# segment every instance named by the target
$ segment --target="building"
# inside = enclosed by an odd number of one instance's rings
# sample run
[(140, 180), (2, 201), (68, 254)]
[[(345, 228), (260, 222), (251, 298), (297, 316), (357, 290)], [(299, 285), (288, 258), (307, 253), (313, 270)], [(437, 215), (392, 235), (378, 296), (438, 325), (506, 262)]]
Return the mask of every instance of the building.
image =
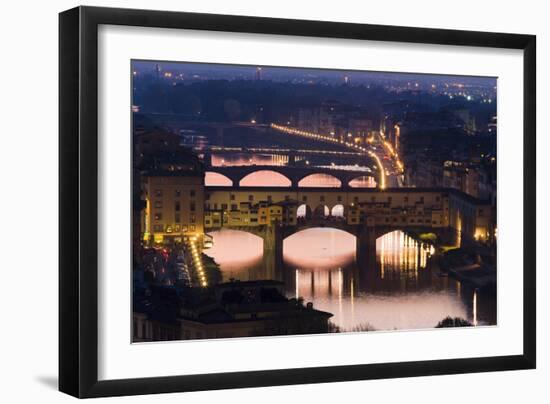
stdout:
[(443, 186), (460, 190), (476, 198), (496, 200), (496, 159), (489, 159), (489, 163), (481, 162), (445, 161), (443, 171)]
[(177, 171), (171, 172), (162, 171), (158, 172), (146, 172), (143, 177), (143, 188), (146, 205), (144, 213), (143, 237), (146, 244), (168, 244), (176, 242), (183, 242), (190, 237), (196, 237), (202, 240), (204, 233), (204, 179), (202, 173), (183, 171)]
[(225, 226), (234, 227), (249, 227), (270, 226), (275, 224), (290, 225), (295, 225), (297, 218), (297, 207), (298, 203), (295, 201), (285, 200), (274, 203), (272, 198), (255, 203), (248, 201), (241, 201), (237, 202), (233, 194), (233, 203), (229, 204), (223, 202), (219, 203), (215, 202), (211, 203), (207, 200), (205, 206), (205, 229), (213, 229)]
[[(205, 228), (232, 227), (257, 227), (263, 224), (269, 225), (276, 223), (282, 226), (294, 226), (299, 224), (298, 211), (306, 212), (306, 219), (322, 219), (328, 226), (333, 220), (353, 226), (365, 225), (383, 228), (431, 228), (443, 232), (448, 228), (460, 234), (460, 240), (476, 240), (489, 242), (493, 240), (496, 223), (496, 211), (489, 200), (482, 200), (453, 188), (396, 188), (383, 191), (374, 189), (348, 190), (329, 188), (320, 188), (268, 189), (261, 187), (243, 189), (218, 187), (207, 187), (205, 194), (206, 215), (205, 220)], [(210, 211), (214, 207), (219, 214)], [(342, 215), (333, 215), (338, 210)], [(282, 211), (274, 208), (278, 206), (282, 207)], [(225, 211), (230, 206), (230, 212)]]
[(283, 289), (284, 283), (274, 280), (248, 281), (242, 282), (233, 280), (207, 289), (188, 288), (179, 290), (174, 287), (150, 287), (146, 293), (135, 293), (133, 316), (133, 342), (167, 340), (245, 337), (267, 335), (286, 335), (327, 333), (330, 329), (329, 320), (332, 314), (314, 309), (311, 303), (304, 304), (301, 300), (285, 298)]
[(309, 131), (314, 132), (319, 132), (320, 125), (319, 108), (300, 108), (298, 111), (298, 117), (297, 124), (299, 128)]

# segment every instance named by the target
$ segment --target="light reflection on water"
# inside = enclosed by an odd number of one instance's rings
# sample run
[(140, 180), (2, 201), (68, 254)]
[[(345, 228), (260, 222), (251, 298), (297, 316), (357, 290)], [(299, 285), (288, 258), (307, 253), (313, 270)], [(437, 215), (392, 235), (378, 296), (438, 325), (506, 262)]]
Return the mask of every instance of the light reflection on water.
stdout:
[(254, 269), (262, 264), (263, 246), (263, 242), (261, 238), (250, 233), (232, 230), (223, 230), (210, 233), (214, 238), (213, 247), (204, 251), (208, 255), (214, 258), (216, 262), (220, 265), (225, 280), (232, 278), (244, 280), (248, 279), (249, 270)]
[(316, 228), (302, 231), (287, 238), (284, 242), (284, 266), (273, 271), (265, 270), (266, 264), (262, 260), (262, 241), (259, 237), (243, 232), (224, 230), (212, 233), (214, 240), (214, 248), (204, 251), (220, 264), (225, 280), (232, 278), (244, 280), (251, 279), (277, 279), (285, 282), (285, 289), (288, 297), (302, 297), (307, 302), (311, 301), (316, 309), (327, 311), (334, 315), (331, 320), (343, 330), (354, 330), (372, 327), (379, 330), (431, 328), (446, 316), (461, 317), (478, 324), (494, 324), (496, 315), (492, 306), (483, 301), (479, 293), (470, 290), (451, 278), (437, 276), (429, 257), (433, 250), (420, 244), (400, 231), (387, 234), (377, 240), (377, 257), (373, 267), (359, 268), (355, 260), (355, 236), (340, 230), (327, 228)]
[(219, 166), (247, 166), (256, 165), (265, 166), (269, 165), (274, 166), (282, 166), (287, 165), (289, 160), (288, 156), (282, 155), (242, 154), (235, 154), (219, 155), (213, 154), (211, 157), (212, 166), (216, 167)]
[(231, 180), (225, 176), (221, 174), (214, 172), (207, 171), (205, 174), (205, 178), (204, 181), (206, 186), (232, 186), (233, 184)]
[(352, 180), (349, 182), (349, 186), (353, 188), (375, 188), (377, 184), (373, 176), (362, 176)]
[(328, 174), (323, 174), (319, 173), (317, 174), (313, 174), (306, 177), (299, 181), (298, 184), (299, 187), (313, 187), (334, 188), (338, 188), (342, 186), (341, 181), (334, 177)]
[(273, 171), (267, 170), (260, 170), (249, 174), (240, 180), (239, 185), (242, 186), (258, 186), (281, 187), (291, 187), (291, 181), (285, 176), (279, 173)]

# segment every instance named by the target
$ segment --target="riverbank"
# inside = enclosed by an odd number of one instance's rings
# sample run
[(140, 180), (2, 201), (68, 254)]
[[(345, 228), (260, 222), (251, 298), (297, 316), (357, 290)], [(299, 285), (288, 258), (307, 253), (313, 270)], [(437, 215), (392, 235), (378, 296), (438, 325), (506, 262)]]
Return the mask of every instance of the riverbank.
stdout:
[(472, 249), (457, 248), (452, 250), (442, 251), (439, 256), (439, 269), (461, 282), (466, 283), (473, 287), (480, 289), (491, 289), (496, 288), (496, 266), (494, 263), (494, 258), (489, 255), (480, 254), (479, 252)]

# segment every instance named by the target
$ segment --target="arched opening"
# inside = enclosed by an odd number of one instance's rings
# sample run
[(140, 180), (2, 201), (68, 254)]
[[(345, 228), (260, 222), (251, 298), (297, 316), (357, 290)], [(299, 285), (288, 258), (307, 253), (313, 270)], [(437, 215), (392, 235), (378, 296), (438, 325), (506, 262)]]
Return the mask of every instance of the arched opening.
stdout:
[(338, 218), (343, 218), (344, 216), (344, 207), (342, 204), (338, 204), (333, 207), (331, 211), (331, 216)]
[(205, 181), (205, 186), (231, 186), (233, 185), (233, 181), (231, 179), (224, 175), (216, 172), (212, 172), (208, 171), (206, 173), (205, 171), (205, 176), (204, 183)]
[(297, 218), (302, 219), (310, 219), (312, 216), (312, 212), (310, 207), (306, 204), (301, 204), (303, 205), (298, 206), (296, 213)]
[(239, 183), (239, 186), (253, 186), (280, 187), (289, 187), (292, 185), (291, 180), (282, 174), (275, 171), (269, 170), (260, 170), (251, 173), (242, 178)]
[(213, 240), (213, 244), (211, 248), (204, 250), (205, 254), (211, 257), (219, 264), (223, 279), (226, 280), (233, 278), (243, 280), (247, 280), (250, 272), (254, 272), (259, 265), (261, 268), (263, 252), (263, 239), (256, 235), (245, 231), (235, 230), (223, 229), (209, 233)]
[(327, 174), (318, 173), (314, 174), (311, 174), (301, 179), (298, 183), (298, 187), (312, 187), (335, 188), (340, 188), (342, 184), (340, 180), (334, 176)]
[(327, 218), (330, 214), (330, 209), (325, 205), (318, 205), (313, 212), (313, 217), (314, 219), (318, 219)]
[(322, 271), (323, 270), (343, 267), (353, 262), (355, 256), (356, 240), (355, 236), (343, 230), (326, 227), (317, 227), (299, 231), (284, 239), (283, 244), (283, 249), (284, 261), (288, 264), (302, 270)]
[(349, 186), (353, 188), (376, 188), (377, 184), (375, 178), (371, 176), (361, 176), (353, 179), (349, 182)]

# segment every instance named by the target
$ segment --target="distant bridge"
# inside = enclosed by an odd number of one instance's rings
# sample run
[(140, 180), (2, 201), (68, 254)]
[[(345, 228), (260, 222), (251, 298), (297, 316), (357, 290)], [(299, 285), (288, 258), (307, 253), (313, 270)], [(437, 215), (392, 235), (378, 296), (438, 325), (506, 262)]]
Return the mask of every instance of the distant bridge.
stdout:
[(317, 149), (298, 149), (278, 148), (256, 147), (235, 147), (213, 146), (205, 146), (203, 147), (195, 147), (194, 150), (198, 153), (223, 154), (262, 154), (277, 155), (300, 156), (332, 156), (340, 158), (359, 158), (364, 157), (364, 153), (347, 151), (341, 151)]
[[(282, 166), (266, 166), (253, 165), (249, 166), (223, 166), (211, 167), (207, 169), (207, 173), (217, 173), (227, 178), (234, 187), (241, 185), (241, 181), (250, 175), (259, 172), (273, 172), (281, 175), (289, 181), (288, 187), (300, 187), (300, 182), (304, 179), (315, 174), (323, 174), (328, 175), (338, 180), (340, 184), (337, 188), (350, 188), (349, 184), (352, 180), (364, 177), (372, 177), (376, 179), (378, 173), (371, 171), (369, 172), (365, 171), (333, 169), (326, 167), (304, 167)], [(285, 188), (283, 187), (270, 187), (273, 188)]]

